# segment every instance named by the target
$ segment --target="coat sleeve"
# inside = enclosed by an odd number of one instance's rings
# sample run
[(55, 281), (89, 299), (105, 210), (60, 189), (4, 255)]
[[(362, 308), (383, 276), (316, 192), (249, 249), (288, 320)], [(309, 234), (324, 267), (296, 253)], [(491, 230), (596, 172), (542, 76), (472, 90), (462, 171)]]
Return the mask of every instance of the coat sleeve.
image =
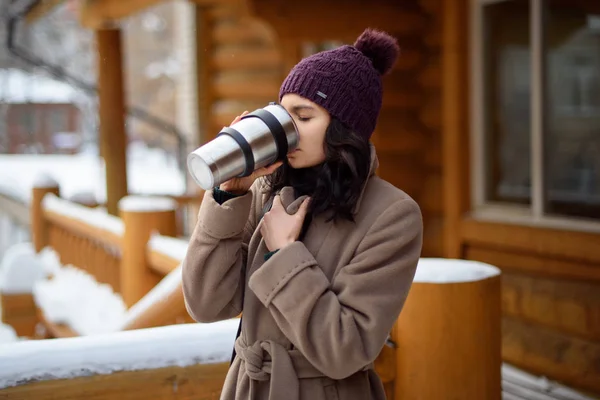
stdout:
[(382, 348), (402, 308), (413, 280), (422, 246), (422, 218), (418, 205), (411, 199), (405, 199), (393, 204), (378, 217), (358, 247), (350, 263), (342, 268), (330, 283), (309, 250), (299, 241), (279, 250), (258, 270), (250, 277), (249, 286), (261, 301), (270, 311), (280, 328), (297, 349), (318, 369), (325, 375), (333, 379), (343, 379), (355, 373), (375, 360)]
[(247, 250), (249, 241), (256, 227), (256, 211), (260, 197), (257, 185), (253, 185), (249, 192), (244, 195), (230, 199), (221, 204), (214, 199), (214, 190), (207, 191), (201, 204), (196, 225), (192, 234), (182, 268), (182, 283), (185, 303), (188, 312), (197, 322), (212, 322), (235, 317), (241, 313), (245, 267), (247, 260)]

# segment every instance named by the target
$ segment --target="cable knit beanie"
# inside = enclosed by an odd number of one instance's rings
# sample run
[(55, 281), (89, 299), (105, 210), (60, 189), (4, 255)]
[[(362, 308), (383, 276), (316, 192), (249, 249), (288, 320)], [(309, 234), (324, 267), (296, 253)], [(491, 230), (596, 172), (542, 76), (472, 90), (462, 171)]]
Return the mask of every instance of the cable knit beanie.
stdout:
[(398, 57), (399, 49), (396, 40), (389, 34), (371, 29), (366, 29), (359, 37), (353, 46), (345, 45), (335, 49), (315, 54), (300, 61), (291, 71), (282, 84), (279, 95), (280, 102), (285, 94), (294, 93), (310, 100), (326, 109), (332, 116), (337, 118), (355, 132), (367, 140), (371, 137), (376, 125), (382, 102), (382, 76), (389, 72)]

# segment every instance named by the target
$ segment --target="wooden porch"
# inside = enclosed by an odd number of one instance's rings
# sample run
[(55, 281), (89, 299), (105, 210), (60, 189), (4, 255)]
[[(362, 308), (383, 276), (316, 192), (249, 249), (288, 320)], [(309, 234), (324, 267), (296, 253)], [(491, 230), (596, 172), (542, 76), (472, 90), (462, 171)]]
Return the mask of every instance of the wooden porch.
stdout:
[[(502, 269), (502, 360), (538, 376), (545, 376), (584, 391), (600, 395), (600, 335), (598, 291), (600, 272), (599, 234), (487, 220), (473, 214), (469, 150), (471, 139), (469, 77), (471, 73), (469, 32), (471, 3), (467, 0), (412, 0), (407, 2), (375, 1), (366, 9), (361, 1), (304, 2), (302, 7), (277, 0), (195, 0), (198, 112), (201, 124), (197, 142), (208, 141), (239, 112), (256, 108), (276, 98), (279, 86), (290, 67), (311, 51), (330, 42), (350, 43), (367, 25), (386, 30), (397, 37), (403, 51), (394, 72), (385, 78), (385, 97), (377, 131), (373, 138), (381, 163), (378, 174), (409, 193), (421, 205), (425, 222), (424, 257), (446, 257), (486, 262)], [(161, 0), (80, 2), (81, 23), (97, 33), (99, 68), (100, 104), (100, 140), (107, 167), (107, 211), (123, 225), (122, 236), (81, 222), (42, 208), (42, 191), (31, 205), (31, 229), (38, 251), (48, 244), (59, 251), (64, 262), (80, 266), (121, 293), (129, 306), (133, 306), (181, 262), (147, 247), (151, 231), (158, 228), (163, 236), (175, 236), (181, 231), (173, 210), (152, 217), (127, 214), (119, 209), (119, 201), (127, 195), (122, 57), (119, 21), (156, 4)], [(64, 387), (66, 399), (88, 384), (93, 392), (112, 383), (124, 393), (165, 393), (163, 398), (173, 398), (171, 375), (193, 383), (175, 396), (199, 396), (206, 375), (216, 388), (225, 368), (221, 362), (214, 370), (201, 365), (180, 370), (173, 367), (154, 371), (128, 372), (63, 381), (42, 382), (5, 390), (9, 398), (18, 398), (29, 386), (44, 394)], [(143, 329), (189, 320), (179, 292), (173, 292), (169, 299), (127, 328)], [(509, 374), (504, 376), (502, 397), (508, 399), (579, 398), (553, 392)], [(386, 348), (380, 359), (378, 372), (384, 377), (391, 398), (411, 398), (398, 396), (399, 350)], [(67, 327), (54, 325), (42, 319), (49, 337), (75, 336)], [(44, 1), (30, 13), (31, 22), (58, 2)], [(182, 204), (198, 205), (202, 193), (194, 193), (175, 200)], [(29, 319), (38, 323), (40, 316), (36, 309)], [(205, 398), (218, 398), (211, 388)], [(147, 391), (138, 391), (140, 385), (142, 381)], [(118, 250), (107, 254), (106, 247)]]

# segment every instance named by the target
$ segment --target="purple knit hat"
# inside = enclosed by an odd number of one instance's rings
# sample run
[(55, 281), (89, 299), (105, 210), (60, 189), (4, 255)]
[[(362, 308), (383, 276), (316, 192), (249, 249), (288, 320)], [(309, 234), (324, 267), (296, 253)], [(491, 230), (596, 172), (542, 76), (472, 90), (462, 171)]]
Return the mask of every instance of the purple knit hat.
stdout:
[(374, 131), (382, 102), (382, 76), (389, 72), (398, 57), (399, 49), (396, 40), (389, 34), (371, 29), (366, 29), (352, 46), (348, 45), (315, 54), (300, 61), (291, 71), (280, 88), (279, 99), (288, 93), (294, 93), (310, 100), (326, 109), (331, 115), (337, 118), (355, 132), (368, 140)]

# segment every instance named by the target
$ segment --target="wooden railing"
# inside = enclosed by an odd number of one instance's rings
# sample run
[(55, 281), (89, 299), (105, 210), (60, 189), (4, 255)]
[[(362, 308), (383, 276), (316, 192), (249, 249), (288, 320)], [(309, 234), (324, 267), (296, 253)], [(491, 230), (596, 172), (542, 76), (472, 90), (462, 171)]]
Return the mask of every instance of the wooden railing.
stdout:
[(30, 218), (29, 205), (26, 200), (14, 195), (11, 191), (2, 189), (8, 189), (0, 186), (0, 255), (4, 253), (8, 248), (14, 244), (29, 240), (29, 228)]
[[(112, 217), (99, 210), (75, 204), (59, 197), (60, 188), (47, 186), (33, 189), (31, 205), (31, 222), (34, 246), (38, 250), (50, 245), (57, 251), (64, 264), (70, 262), (85, 269), (98, 280), (108, 282), (121, 294), (128, 308), (128, 315), (120, 330), (138, 330), (192, 321), (186, 312), (181, 284), (181, 263), (187, 248), (186, 240), (175, 238), (177, 202), (170, 198), (126, 197), (120, 202), (120, 217)], [(500, 275), (485, 278), (439, 284), (416, 280), (402, 313), (375, 363), (375, 369), (381, 378), (389, 399), (416, 398), (420, 392), (426, 398), (443, 398), (447, 395), (468, 399), (500, 399)], [(43, 320), (51, 337), (78, 336), (71, 329)], [(218, 369), (221, 375), (215, 374), (206, 387), (219, 387), (227, 364), (222, 362)], [(78, 379), (80, 385), (91, 385), (96, 389), (111, 379)], [(195, 398), (210, 398), (219, 394), (199, 388)], [(122, 390), (133, 394), (143, 385)]]
[[(94, 276), (97, 282), (109, 284), (117, 292), (121, 292), (121, 268), (124, 225), (119, 218), (106, 214), (100, 210), (90, 209), (62, 199), (53, 194), (49, 194), (43, 201), (42, 210), (42, 220), (33, 221), (33, 225), (43, 224), (37, 231), (44, 237), (34, 236), (34, 242), (37, 250), (49, 245), (58, 253), (63, 264), (70, 264), (82, 269)], [(95, 220), (103, 220), (101, 224), (89, 223)], [(41, 230), (46, 230), (42, 234)]]
[[(197, 196), (183, 196), (176, 198), (153, 196), (128, 196), (120, 202), (120, 217), (107, 214), (101, 206), (95, 203), (67, 200), (60, 197), (60, 189), (56, 182), (45, 180), (43, 185), (36, 186), (32, 189), (30, 204), (26, 206), (14, 201), (1, 203), (11, 205), (1, 208), (9, 211), (31, 227), (31, 239), (34, 249), (38, 252), (49, 245), (56, 253), (63, 265), (72, 265), (89, 273), (100, 283), (109, 284), (123, 299), (127, 307), (132, 309), (122, 330), (136, 329), (192, 321), (185, 308), (181, 286), (181, 279), (176, 270), (182, 261), (187, 247), (187, 241), (173, 237), (177, 234), (177, 213), (181, 205), (192, 206), (200, 201)], [(42, 310), (36, 309), (31, 293), (3, 293), (1, 299), (4, 308), (11, 312), (3, 314), (3, 322), (16, 326), (18, 335), (41, 338), (78, 336), (71, 327), (53, 323), (46, 319)], [(39, 321), (46, 329), (35, 331), (35, 321)]]

